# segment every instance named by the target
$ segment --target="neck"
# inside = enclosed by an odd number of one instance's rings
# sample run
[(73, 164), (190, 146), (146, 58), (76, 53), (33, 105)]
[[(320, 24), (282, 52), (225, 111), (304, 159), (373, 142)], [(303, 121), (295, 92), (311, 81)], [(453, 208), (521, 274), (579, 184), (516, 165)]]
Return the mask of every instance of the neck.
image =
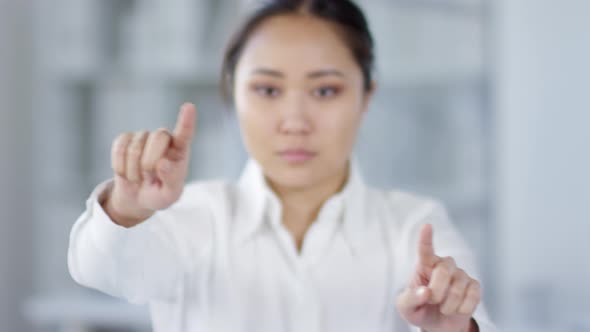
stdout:
[(282, 186), (279, 184), (269, 182), (270, 186), (277, 195), (281, 202), (282, 206), (282, 222), (296, 239), (299, 247), (300, 246), (305, 232), (316, 219), (322, 206), (329, 198), (342, 189), (347, 180), (350, 164), (349, 162), (346, 167), (336, 174), (312, 186), (297, 188)]

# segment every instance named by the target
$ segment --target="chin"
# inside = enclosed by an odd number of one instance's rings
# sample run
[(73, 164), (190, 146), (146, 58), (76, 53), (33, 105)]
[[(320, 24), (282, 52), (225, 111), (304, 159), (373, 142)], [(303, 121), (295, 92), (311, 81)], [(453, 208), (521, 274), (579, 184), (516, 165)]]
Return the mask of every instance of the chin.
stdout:
[(301, 164), (293, 165), (283, 162), (275, 165), (271, 168), (267, 170), (267, 175), (271, 181), (279, 185), (294, 188), (302, 188), (312, 186), (321, 180), (323, 174), (311, 163), (307, 164)]

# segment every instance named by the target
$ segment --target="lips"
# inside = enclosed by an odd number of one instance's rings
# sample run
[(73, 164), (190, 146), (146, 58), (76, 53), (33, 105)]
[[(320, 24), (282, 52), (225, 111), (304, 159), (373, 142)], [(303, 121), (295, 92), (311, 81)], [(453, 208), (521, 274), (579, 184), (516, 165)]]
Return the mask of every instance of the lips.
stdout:
[(316, 153), (305, 149), (288, 149), (282, 151), (278, 153), (280, 157), (289, 163), (294, 164), (300, 164), (308, 161), (315, 157)]

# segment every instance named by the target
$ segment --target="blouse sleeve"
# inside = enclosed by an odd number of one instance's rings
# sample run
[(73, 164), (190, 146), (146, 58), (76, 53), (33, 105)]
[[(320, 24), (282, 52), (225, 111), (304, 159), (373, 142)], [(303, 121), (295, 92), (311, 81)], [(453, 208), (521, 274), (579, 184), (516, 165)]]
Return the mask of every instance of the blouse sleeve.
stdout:
[(207, 203), (198, 201), (208, 199), (204, 189), (195, 185), (187, 186), (178, 202), (167, 209), (159, 211), (147, 220), (131, 228), (122, 227), (113, 222), (105, 212), (100, 203), (104, 194), (113, 181), (109, 180), (100, 184), (95, 188), (86, 202), (86, 209), (77, 219), (70, 232), (68, 255), (68, 266), (71, 277), (79, 284), (137, 304), (144, 304), (151, 300), (171, 301), (182, 293), (182, 280), (186, 274), (198, 268), (200, 262), (204, 262), (211, 243), (211, 214), (206, 207)]

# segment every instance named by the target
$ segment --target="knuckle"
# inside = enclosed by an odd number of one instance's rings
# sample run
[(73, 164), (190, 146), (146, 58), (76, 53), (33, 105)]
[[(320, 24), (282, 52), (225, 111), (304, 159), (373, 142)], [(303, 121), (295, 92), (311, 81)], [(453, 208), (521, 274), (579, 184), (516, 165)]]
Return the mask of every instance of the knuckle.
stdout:
[(147, 131), (139, 131), (134, 134), (134, 139), (133, 137), (134, 142), (142, 142), (149, 134), (149, 132)]
[(459, 299), (463, 296), (463, 292), (460, 288), (456, 287), (453, 287), (449, 292), (449, 297), (453, 299)]
[(474, 301), (478, 301), (480, 298), (481, 294), (479, 290), (474, 288), (472, 290), (471, 288), (467, 295), (467, 299), (468, 298)]
[(470, 287), (470, 291), (476, 294), (481, 294), (481, 286), (478, 280), (472, 279), (470, 282), (469, 289)]
[(130, 157), (137, 157), (141, 155), (142, 151), (141, 147), (140, 147), (135, 144), (129, 147), (127, 152)]
[(125, 156), (127, 152), (127, 146), (122, 144), (115, 147), (114, 146), (114, 151), (115, 155), (119, 158), (125, 158)]
[(134, 156), (136, 156), (141, 155), (145, 141), (144, 140), (147, 134), (147, 132), (137, 132), (134, 136), (131, 142), (128, 147), (128, 153)]
[(154, 134), (168, 134), (169, 132), (169, 130), (168, 129), (164, 127), (161, 127), (157, 129), (154, 132)]
[(454, 278), (458, 280), (467, 280), (468, 283), (469, 281), (469, 277), (465, 271), (459, 268), (456, 268), (454, 272)]
[(162, 131), (156, 130), (157, 131), (148, 132), (145, 139), (145, 146), (149, 146), (148, 147), (154, 144), (154, 142), (157, 142), (162, 137), (163, 133)]
[(438, 275), (442, 278), (450, 278), (451, 275), (451, 271), (449, 267), (445, 265), (441, 265), (437, 270), (438, 270)]
[(458, 313), (463, 315), (467, 315), (471, 314), (471, 310), (470, 306), (466, 305), (464, 305), (459, 308)]
[(116, 155), (123, 156), (127, 153), (127, 148), (124, 146), (119, 146), (115, 148), (114, 151)]
[(117, 151), (118, 152), (122, 151), (124, 152), (131, 136), (131, 134), (129, 133), (123, 133), (119, 135), (113, 140), (112, 146), (113, 150)]
[(154, 139), (165, 141), (169, 139), (171, 136), (171, 135), (167, 129), (162, 129), (164, 130), (159, 130), (153, 133), (154, 137)]
[(477, 290), (478, 290), (478, 293), (481, 289), (481, 285), (479, 281), (475, 279), (472, 279), (471, 282), (473, 288)]
[(452, 267), (456, 266), (456, 263), (454, 258), (449, 256), (445, 257), (443, 259), (444, 264), (450, 267)]
[(126, 140), (133, 134), (129, 132), (124, 132), (115, 137), (114, 142), (118, 142)]

